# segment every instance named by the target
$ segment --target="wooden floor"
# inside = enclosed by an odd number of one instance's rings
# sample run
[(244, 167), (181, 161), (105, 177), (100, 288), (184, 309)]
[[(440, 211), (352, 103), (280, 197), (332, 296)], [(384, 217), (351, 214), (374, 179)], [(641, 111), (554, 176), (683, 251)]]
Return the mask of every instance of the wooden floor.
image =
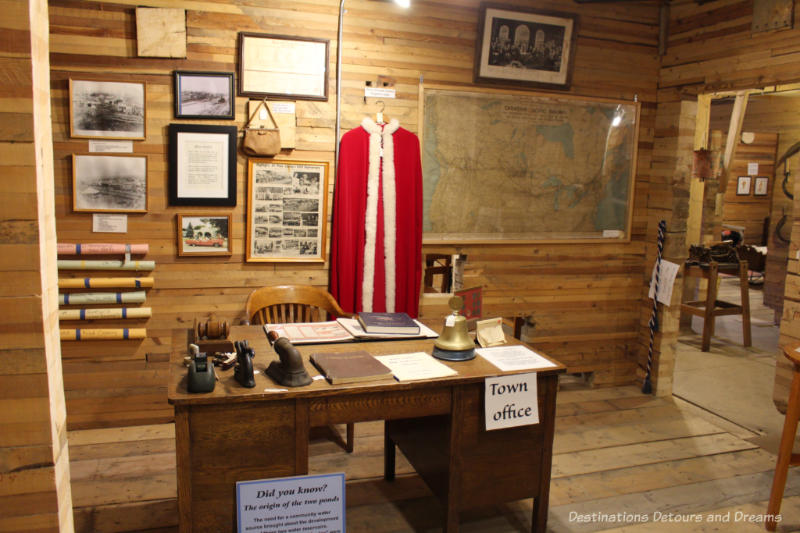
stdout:
[[(759, 515), (764, 514), (776, 457), (745, 440), (754, 434), (683, 402), (643, 395), (636, 387), (588, 389), (578, 384), (564, 385), (559, 393), (548, 530), (556, 532), (613, 531), (617, 532), (704, 531), (764, 531)], [(177, 517), (173, 428), (172, 424), (114, 429), (74, 431), (69, 434), (73, 500), (76, 528), (78, 532), (177, 531)], [(383, 423), (356, 424), (355, 453), (348, 455), (329, 439), (314, 440), (310, 452), (311, 473), (347, 471), (347, 531), (352, 532), (423, 532), (440, 530), (441, 507), (404, 460), (398, 460), (399, 477), (393, 484), (382, 481)], [(530, 530), (531, 499), (497, 507), (476, 510), (462, 517), (463, 532), (510, 532)], [(778, 531), (800, 531), (800, 470), (791, 470)]]

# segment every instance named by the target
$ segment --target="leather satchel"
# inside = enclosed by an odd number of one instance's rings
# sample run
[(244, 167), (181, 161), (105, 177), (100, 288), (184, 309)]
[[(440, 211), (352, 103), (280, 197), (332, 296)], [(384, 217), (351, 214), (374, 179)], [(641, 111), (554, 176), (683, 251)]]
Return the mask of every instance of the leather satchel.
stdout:
[[(243, 152), (249, 156), (273, 156), (277, 154), (281, 151), (280, 131), (265, 98), (256, 108), (250, 117), (244, 129)], [(253, 120), (258, 113), (262, 106), (266, 109), (269, 116), (276, 128), (251, 127)]]

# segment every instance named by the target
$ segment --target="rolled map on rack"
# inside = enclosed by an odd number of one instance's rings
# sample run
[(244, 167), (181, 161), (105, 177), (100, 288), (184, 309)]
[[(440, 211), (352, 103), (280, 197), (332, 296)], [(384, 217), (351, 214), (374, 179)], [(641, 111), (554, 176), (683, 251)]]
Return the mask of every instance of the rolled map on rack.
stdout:
[(78, 328), (76, 329), (60, 329), (60, 339), (63, 341), (103, 340), (119, 340), (142, 339), (146, 338), (146, 328), (129, 328), (107, 329), (92, 329)]
[(103, 304), (126, 303), (144, 303), (147, 294), (143, 291), (132, 291), (134, 292), (113, 293), (115, 292), (101, 293), (83, 293), (59, 294), (59, 305), (84, 305)]
[(123, 254), (127, 253), (140, 255), (149, 253), (149, 244), (126, 244), (104, 243), (87, 243), (83, 244), (63, 243), (57, 243), (57, 255), (94, 255)]
[(59, 310), (59, 320), (93, 320), (116, 319), (126, 319), (149, 318), (153, 315), (151, 307), (141, 307), (139, 308), (111, 308), (89, 309), (79, 309)]
[(139, 278), (135, 277), (125, 278), (63, 278), (58, 280), (58, 288), (149, 288), (154, 286), (154, 278), (150, 277), (143, 277)]
[(128, 270), (149, 271), (155, 269), (155, 261), (138, 260), (134, 261), (96, 260), (58, 260), (57, 265), (59, 270)]

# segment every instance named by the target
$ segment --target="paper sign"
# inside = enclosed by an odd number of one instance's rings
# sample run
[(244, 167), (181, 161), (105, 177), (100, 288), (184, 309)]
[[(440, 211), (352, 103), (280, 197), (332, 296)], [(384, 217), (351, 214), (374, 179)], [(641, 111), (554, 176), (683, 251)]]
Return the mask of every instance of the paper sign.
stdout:
[(345, 473), (330, 474), (238, 482), (236, 484), (237, 520), (239, 533), (280, 533), (290, 531), (323, 531), (333, 533), (343, 533), (345, 528)]
[(476, 349), (476, 353), (494, 365), (494, 366), (503, 371), (511, 371), (529, 369), (542, 369), (557, 366), (531, 349), (521, 345), (515, 345), (513, 346), (506, 346)]
[(107, 141), (89, 140), (89, 152), (93, 153), (98, 152), (125, 153), (133, 153), (133, 141)]
[(123, 214), (93, 214), (93, 232), (114, 233), (127, 233), (127, 215)]
[(532, 373), (493, 377), (485, 379), (485, 420), (486, 430), (492, 430), (527, 425), (534, 425), (539, 423), (537, 392), (537, 373)]
[(365, 87), (364, 94), (365, 97), (391, 98), (395, 98), (396, 94), (395, 89), (385, 88)]
[(274, 114), (295, 114), (295, 102), (271, 102), (271, 109)]
[[(658, 302), (659, 302), (669, 307), (675, 279), (680, 267), (679, 265), (662, 259), (659, 274)], [(656, 264), (654, 264), (653, 270), (651, 275), (651, 279), (648, 297), (652, 299), (654, 294)]]
[(759, 163), (757, 162), (748, 162), (747, 167), (747, 173), (752, 176), (758, 174), (759, 170)]

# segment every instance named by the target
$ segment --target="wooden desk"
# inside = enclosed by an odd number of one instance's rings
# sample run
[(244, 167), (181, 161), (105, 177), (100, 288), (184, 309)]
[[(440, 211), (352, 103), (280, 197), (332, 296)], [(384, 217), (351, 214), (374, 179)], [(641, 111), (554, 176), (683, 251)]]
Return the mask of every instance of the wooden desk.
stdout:
[[(482, 416), (483, 381), (486, 376), (505, 374), (478, 356), (469, 362), (445, 363), (460, 372), (454, 377), (405, 383), (389, 380), (333, 386), (322, 380), (284, 392), (264, 392), (264, 388), (281, 388), (262, 372), (270, 361), (277, 359), (259, 326), (234, 326), (230, 337), (235, 340), (246, 339), (255, 350), (256, 388), (244, 389), (234, 380), (232, 370), (223, 372), (212, 394), (188, 394), (186, 387), (186, 369), (182, 363), (188, 339), (188, 330), (174, 330), (168, 397), (175, 410), (179, 518), (181, 532), (213, 532), (236, 531), (235, 484), (239, 481), (308, 474), (308, 427), (371, 420), (386, 420), (386, 478), (394, 478), (394, 442), (405, 452), (412, 465), (445, 504), (444, 523), (446, 532), (457, 532), (459, 511), (476, 506), (533, 496), (533, 532), (546, 530), (558, 374), (565, 371), (563, 364), (538, 373), (539, 425), (484, 432)], [(298, 346), (311, 376), (319, 374), (307, 360), (313, 352), (364, 349), (376, 355), (432, 350), (432, 339), (418, 340)]]

